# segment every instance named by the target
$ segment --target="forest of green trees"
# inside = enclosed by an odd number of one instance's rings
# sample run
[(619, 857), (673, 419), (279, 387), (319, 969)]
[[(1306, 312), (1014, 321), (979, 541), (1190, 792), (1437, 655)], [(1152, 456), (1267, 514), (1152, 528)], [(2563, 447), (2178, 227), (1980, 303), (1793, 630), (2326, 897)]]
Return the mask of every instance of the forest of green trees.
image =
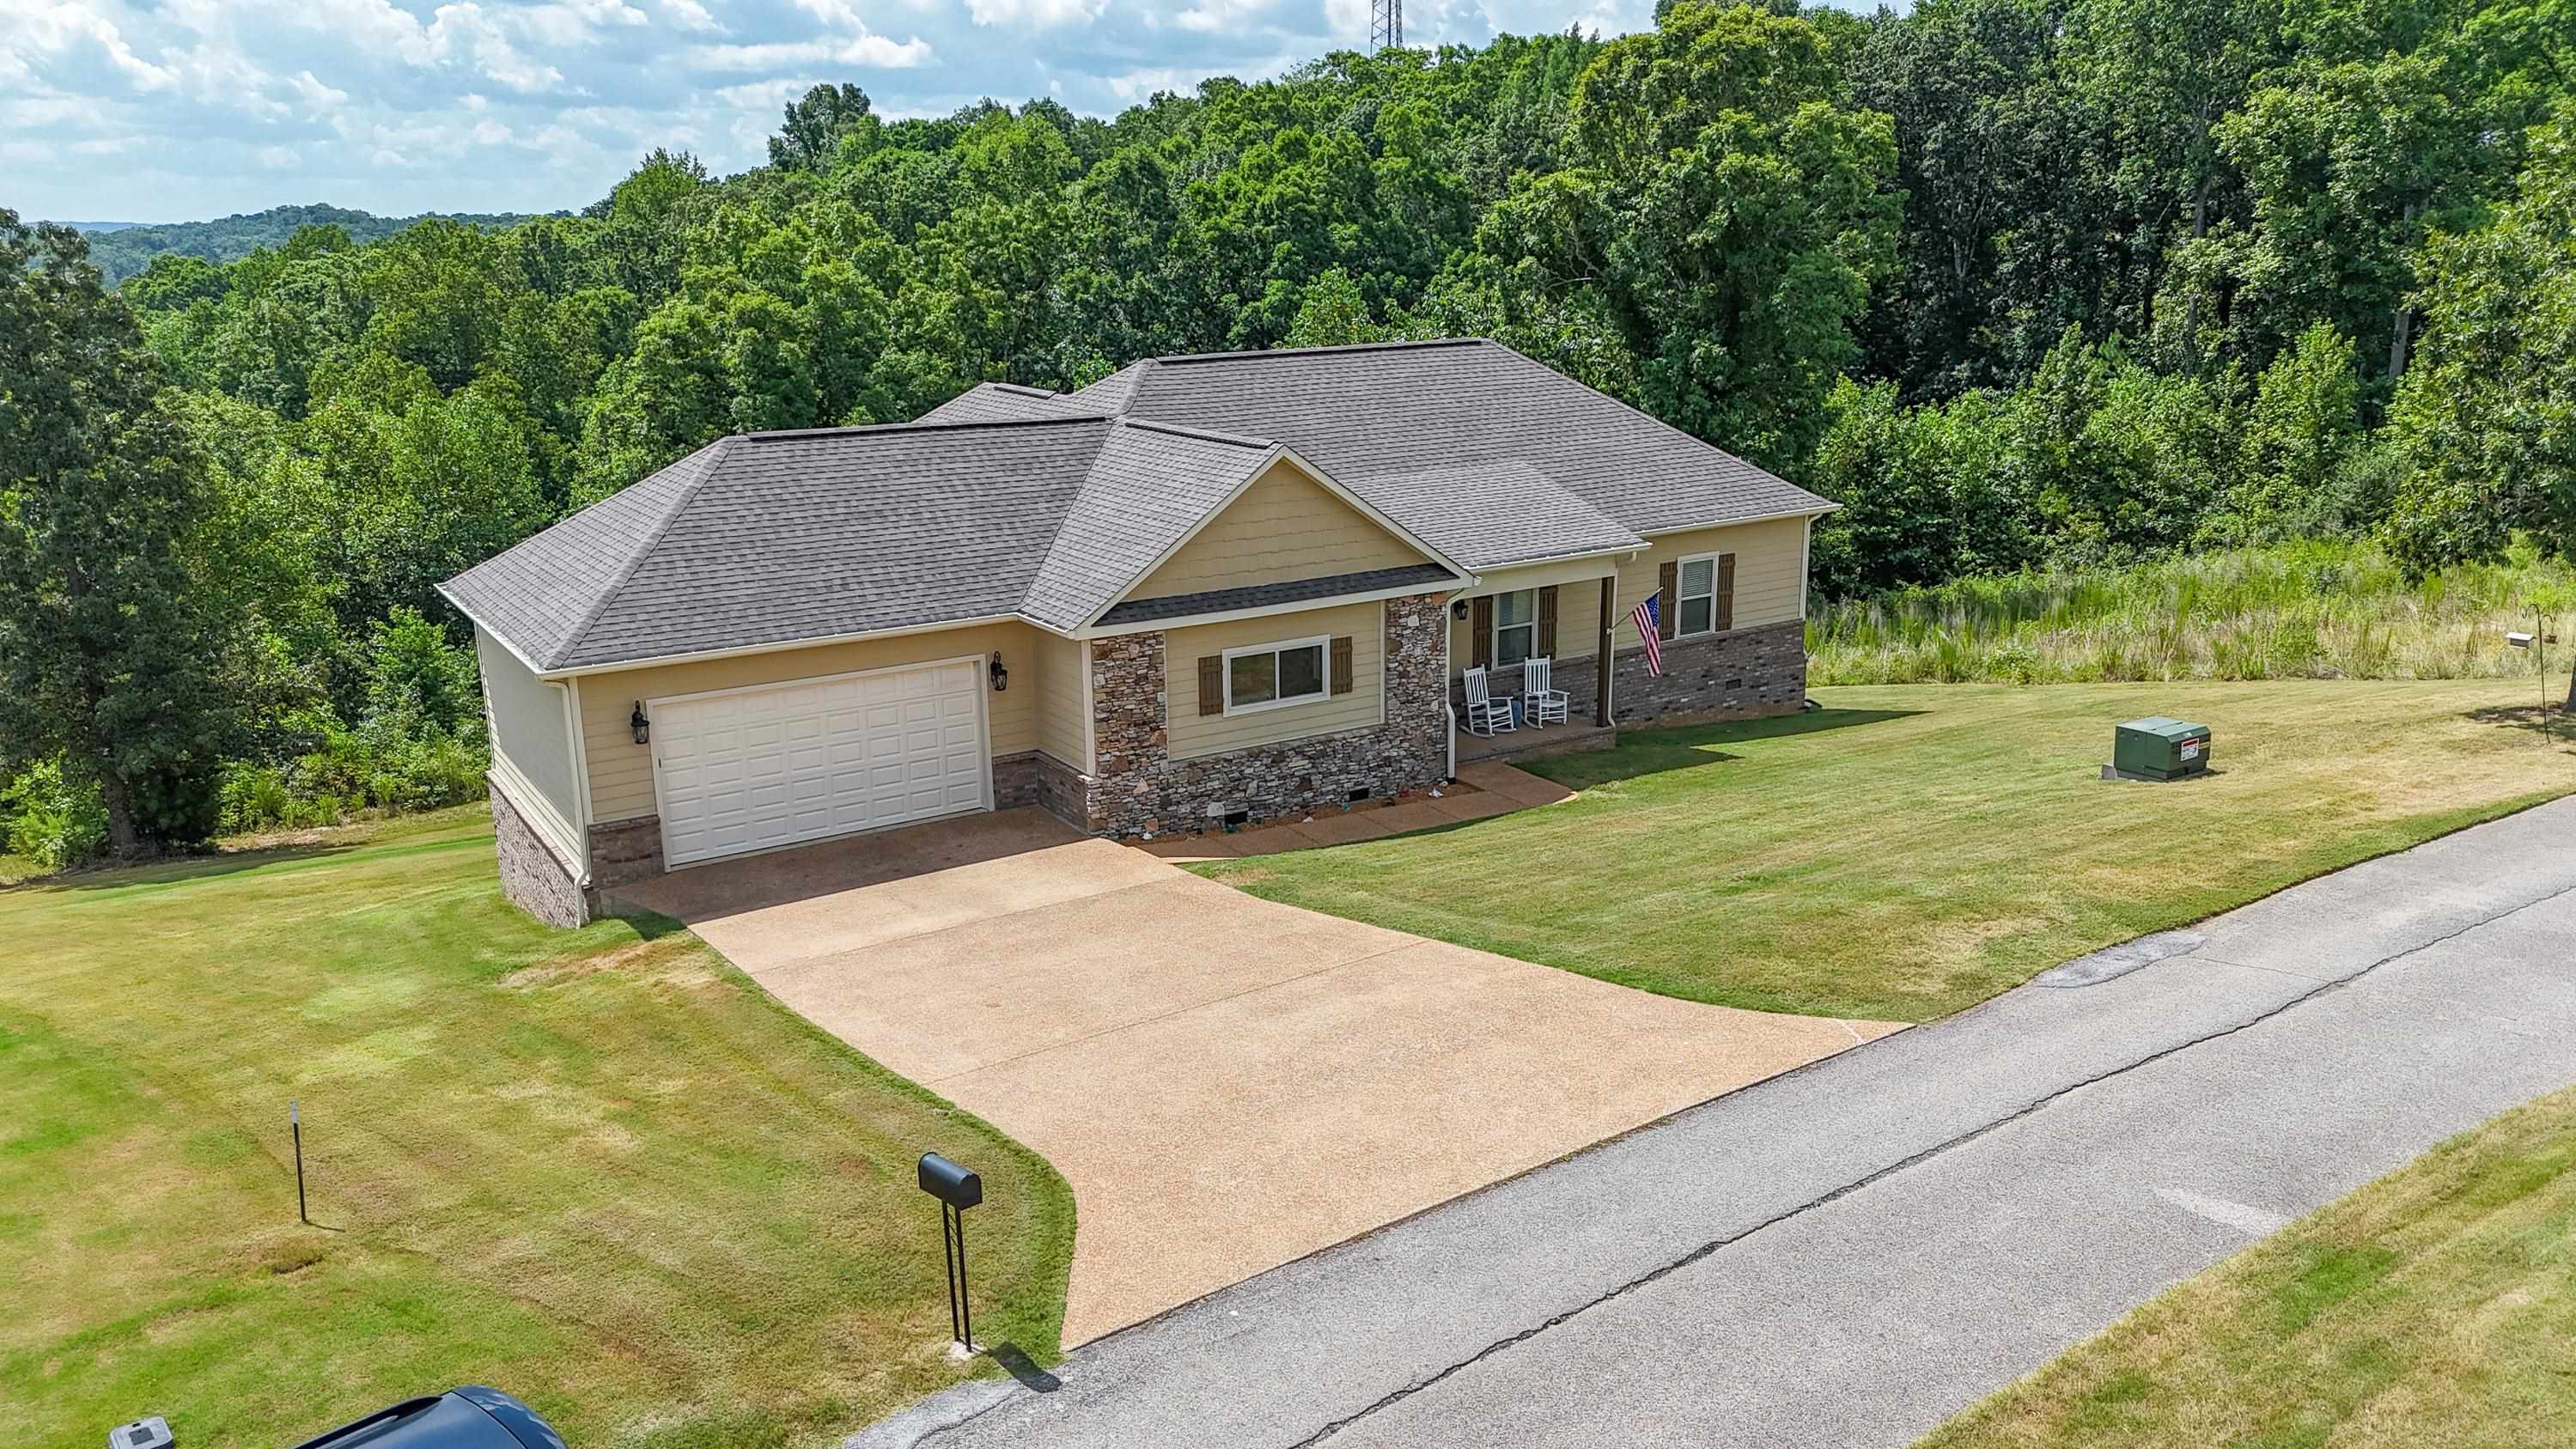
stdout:
[(727, 431), (908, 419), (983, 378), (1068, 389), (1141, 356), (1447, 334), (1485, 334), (1845, 504), (1816, 540), (1820, 599), (2027, 567), (2088, 567), (2316, 535), (2368, 540), (2414, 572), (2576, 541), (2576, 9), (2555, 0), (1927, 0), (1903, 16), (1667, 0), (1654, 31), (1605, 42), (1575, 34), (1321, 60), (1260, 85), (1218, 79), (1101, 121), (1041, 101), (889, 123), (856, 86), (819, 87), (789, 108), (764, 166), (728, 179), (660, 150), (581, 212), (495, 229), (432, 219), (367, 245), (326, 224), (226, 264), (170, 254), (105, 292), (74, 234), (0, 219), (0, 746), (22, 849), (136, 851), (362, 807), (435, 803), (479, 790), (480, 728), (464, 634), (433, 584)]
[(111, 286), (147, 268), (157, 257), (168, 254), (194, 257), (214, 263), (230, 263), (264, 247), (284, 244), (305, 226), (331, 226), (361, 244), (386, 238), (424, 219), (451, 220), (487, 229), (507, 228), (529, 219), (515, 214), (483, 214), (396, 218), (322, 204), (277, 206), (257, 213), (237, 214), (203, 222), (122, 224), (111, 229), (87, 226), (91, 258)]

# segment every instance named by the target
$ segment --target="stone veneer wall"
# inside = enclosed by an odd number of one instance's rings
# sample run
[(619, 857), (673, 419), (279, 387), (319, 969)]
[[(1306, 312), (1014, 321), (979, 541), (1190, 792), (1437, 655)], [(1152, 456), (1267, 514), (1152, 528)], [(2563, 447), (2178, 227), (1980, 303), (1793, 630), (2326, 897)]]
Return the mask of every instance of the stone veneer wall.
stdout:
[(1089, 779), (1080, 771), (1043, 751), (1033, 750), (995, 758), (994, 765), (995, 809), (1042, 808), (1079, 827), (1084, 829)]
[(506, 796), (498, 783), (487, 778), (489, 803), (495, 826), (500, 879), (505, 898), (548, 925), (577, 928), (593, 918), (576, 879)]
[(1703, 638), (1664, 641), (1660, 651), (1666, 670), (1660, 678), (1648, 674), (1643, 649), (1622, 650), (1615, 656), (1613, 690), (1614, 724), (1625, 726), (1656, 721), (1676, 722), (1681, 718), (1743, 718), (1797, 712), (1803, 705), (1807, 686), (1803, 621), (1794, 620), (1740, 629)]
[(588, 831), (589, 863), (592, 889), (596, 892), (654, 877), (664, 873), (659, 816), (643, 816), (592, 825)]
[(1166, 731), (1165, 637), (1159, 630), (1098, 640), (1093, 645), (1094, 748), (1098, 759), (1079, 821), (1087, 831), (1117, 836), (1201, 828), (1227, 812), (1246, 811), (1255, 819), (1344, 802), (1355, 789), (1382, 795), (1428, 786), (1442, 778), (1447, 762), (1445, 595), (1425, 594), (1386, 601), (1382, 675), (1386, 717), (1381, 725), (1185, 760), (1169, 758)]

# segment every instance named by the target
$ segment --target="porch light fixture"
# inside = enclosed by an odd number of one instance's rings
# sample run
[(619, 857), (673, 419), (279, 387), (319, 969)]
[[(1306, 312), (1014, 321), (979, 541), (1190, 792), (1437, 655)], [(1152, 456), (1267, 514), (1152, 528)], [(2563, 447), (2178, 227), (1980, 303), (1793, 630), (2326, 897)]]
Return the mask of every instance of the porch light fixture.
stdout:
[(1468, 616), (1469, 608), (1469, 602), (1464, 598), (1456, 598), (1451, 605), (1451, 612), (1453, 619), (1463, 620)]
[(988, 673), (992, 690), (996, 692), (1004, 692), (1007, 687), (1008, 672), (1003, 662), (1001, 653), (997, 649), (991, 655), (988, 667)]
[(642, 745), (649, 743), (649, 722), (644, 712), (641, 702), (636, 701), (629, 721), (631, 734), (635, 744)]

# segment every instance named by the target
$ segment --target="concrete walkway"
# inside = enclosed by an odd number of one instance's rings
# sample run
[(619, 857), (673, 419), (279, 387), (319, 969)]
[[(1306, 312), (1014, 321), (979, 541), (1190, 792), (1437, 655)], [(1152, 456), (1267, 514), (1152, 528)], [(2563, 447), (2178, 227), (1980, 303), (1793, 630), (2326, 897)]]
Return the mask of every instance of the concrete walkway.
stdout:
[(1073, 1186), (1078, 1224), (1063, 1337), (1079, 1343), (1706, 1099), (1897, 1029), (1891, 1024), (1776, 1015), (1685, 1003), (1535, 965), (1259, 900), (1026, 810), (983, 815), (675, 872), (622, 894), (682, 920), (781, 1000), (886, 1066), (989, 1120), (1048, 1159)]
[(866, 1436), (867, 1444), (1111, 1446), (1686, 1445), (1902, 1445), (2179, 1280), (2505, 1108), (2576, 1079), (2576, 801), (2564, 801), (2299, 887), (2175, 937), (2066, 968), (1975, 1010), (1797, 1071), (1249, 1282), (1070, 1356), (1049, 1393), (1003, 1383), (967, 1385)]
[(1573, 790), (1500, 761), (1461, 764), (1457, 781), (1441, 794), (1377, 803), (1375, 808), (1321, 811), (1304, 818), (1268, 822), (1240, 831), (1169, 835), (1133, 844), (1136, 849), (1173, 863), (1249, 857), (1376, 839), (1457, 825), (1573, 799)]

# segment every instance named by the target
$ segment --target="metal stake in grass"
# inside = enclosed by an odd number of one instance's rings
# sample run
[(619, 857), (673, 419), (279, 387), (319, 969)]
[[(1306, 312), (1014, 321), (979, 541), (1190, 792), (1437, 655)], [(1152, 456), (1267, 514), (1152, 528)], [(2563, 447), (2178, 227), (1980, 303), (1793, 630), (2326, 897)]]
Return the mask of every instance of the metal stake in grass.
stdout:
[(298, 1194), (299, 1223), (310, 1225), (307, 1209), (305, 1177), (300, 1138), (300, 1113), (296, 1099), (290, 1099), (290, 1128), (293, 1147)]

